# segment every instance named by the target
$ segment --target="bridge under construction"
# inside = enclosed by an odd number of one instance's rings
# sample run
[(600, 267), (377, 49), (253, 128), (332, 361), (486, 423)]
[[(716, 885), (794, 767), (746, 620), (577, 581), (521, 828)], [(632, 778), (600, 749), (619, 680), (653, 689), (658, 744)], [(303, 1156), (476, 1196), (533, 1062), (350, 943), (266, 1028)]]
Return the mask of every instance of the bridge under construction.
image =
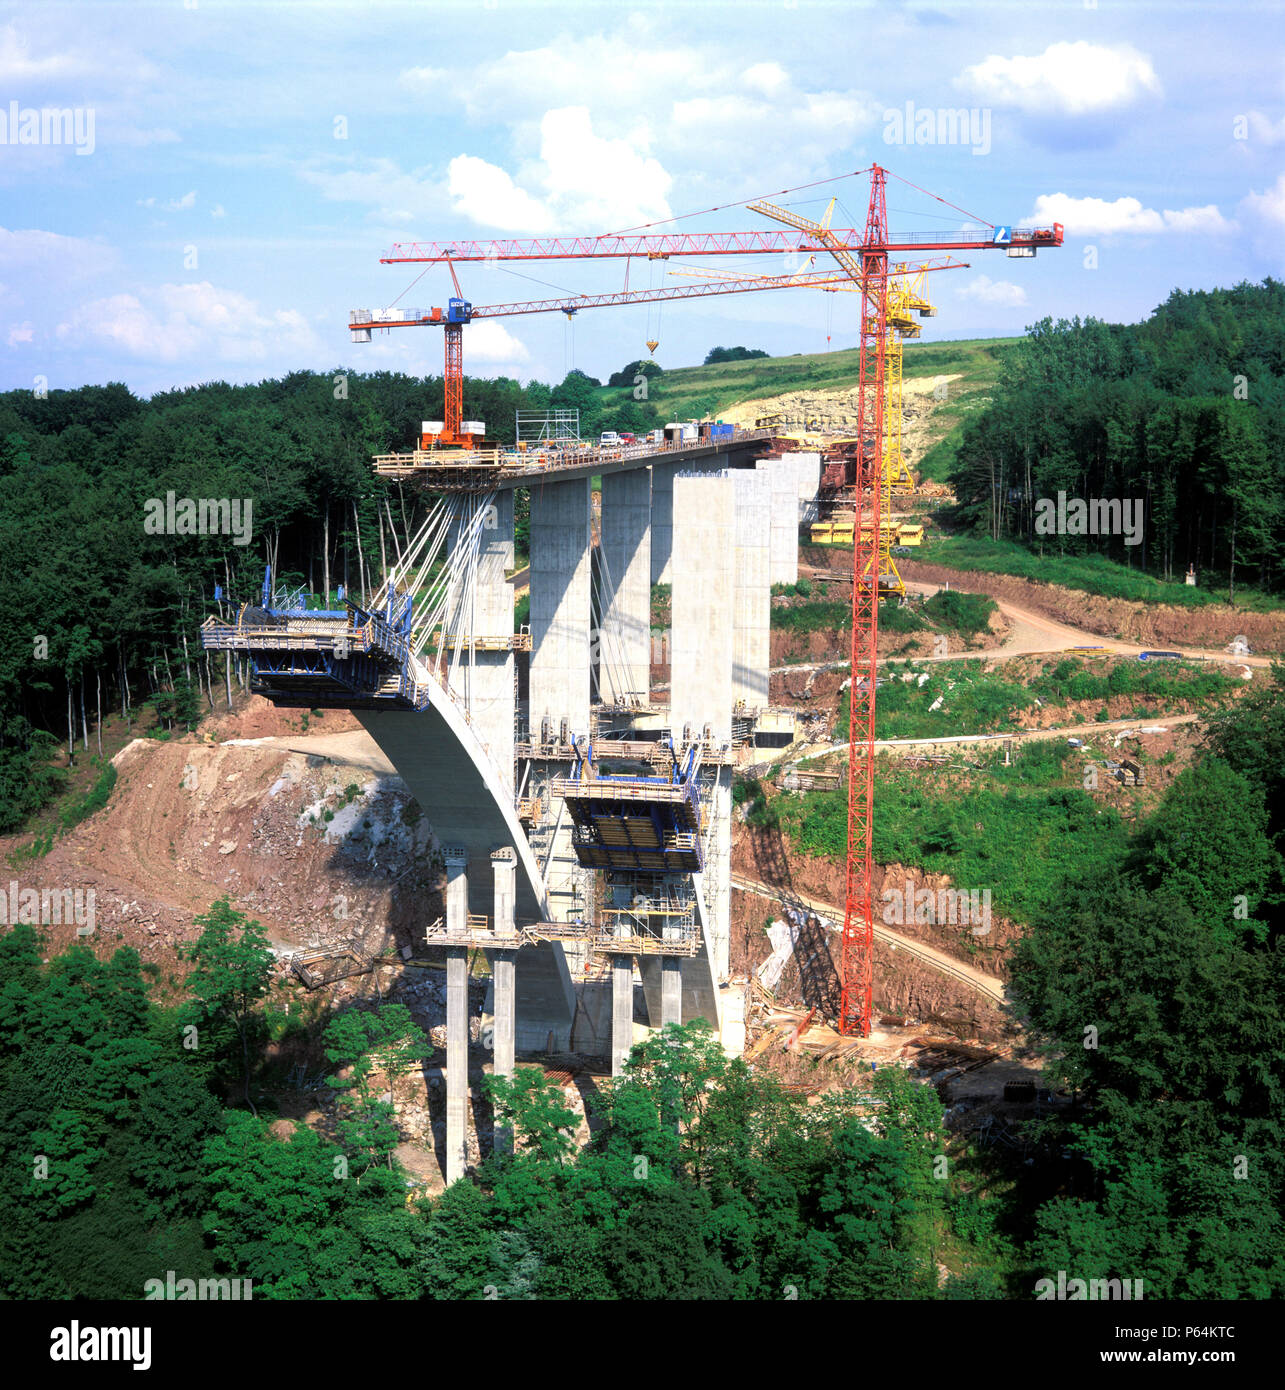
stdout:
[[(873, 164), (865, 229), (830, 227), (834, 199), (819, 222), (761, 198), (743, 205), (786, 227), (786, 232), (694, 232), (395, 246), (384, 263), (445, 264), (456, 291), (444, 308), (353, 311), (348, 326), (356, 343), (386, 329), (440, 326), (445, 334), (444, 421), (424, 422), (416, 450), (376, 457), (376, 473), (424, 489), (427, 512), (370, 598), (322, 613), (265, 579), (261, 604), (203, 629), (204, 645), (248, 653), (258, 689), (282, 705), (351, 707), (429, 816), (446, 853), (446, 915), (424, 933), (448, 952), (447, 1181), (463, 1173), (467, 1095), (467, 951), (482, 947), (492, 960), (495, 1068), (511, 1070), (515, 1049), (569, 1048), (574, 1024), (594, 1013), (574, 983), (591, 952), (611, 958), (610, 1057), (618, 1073), (632, 1043), (635, 961), (652, 1026), (704, 1016), (737, 1048), (729, 982), (731, 769), (752, 745), (792, 740), (793, 717), (769, 707), (771, 584), (796, 582), (799, 524), (816, 522), (819, 492), (850, 497), (853, 546), (847, 864), (837, 1025), (841, 1034), (869, 1034), (873, 1007), (872, 841), (879, 601), (904, 590), (893, 560), (887, 498), (906, 473), (900, 453), (901, 338), (917, 334), (916, 318), (934, 314), (922, 277), (967, 266), (937, 253), (986, 251), (1026, 260), (1063, 243), (1063, 228), (993, 224), (937, 197), (965, 225), (895, 236), (887, 230), (886, 170)], [(463, 328), (476, 319), (718, 295), (814, 287), (857, 294), (861, 329), (855, 437), (822, 476), (820, 454), (783, 449), (771, 430), (677, 424), (629, 446), (592, 450), (545, 433), (508, 451), (486, 447), (484, 423), (463, 419)], [(624, 290), (476, 307), (464, 297), (455, 267), (472, 261), (626, 260)], [(832, 258), (833, 269), (747, 276), (688, 266), (694, 285), (629, 290), (630, 259), (778, 254)], [(530, 491), (530, 622), (514, 632), (515, 489)], [(652, 689), (651, 592), (658, 582), (672, 586), (668, 700)], [(602, 479), (597, 526), (590, 481)]]
[[(261, 596), (229, 621), (207, 620), (203, 645), (247, 655), (255, 689), (281, 706), (350, 708), (396, 769), (434, 827), (446, 868), (445, 916), (423, 923), (423, 944), (446, 950), (448, 1179), (461, 1173), (465, 1148), (468, 955), (481, 948), (490, 962), (494, 1067), (508, 1072), (516, 1052), (572, 1049), (602, 1052), (618, 1072), (635, 1038), (635, 981), (640, 982), (650, 1026), (705, 1017), (735, 1049), (743, 1036), (742, 1000), (729, 987), (731, 785), (735, 763), (793, 738), (793, 715), (769, 705), (771, 585), (796, 582), (798, 527), (815, 519), (821, 455), (775, 448), (771, 430), (726, 430), (722, 434), (610, 449), (413, 451), (376, 457), (376, 471), (424, 489), (423, 522), (403, 541), (373, 597), (332, 610), (311, 609), (306, 595), (280, 592), (267, 574)], [(514, 498), (519, 487), (530, 496), (530, 623), (514, 631)], [(652, 585), (671, 585), (672, 619), (667, 633), (652, 633)], [(609, 1012), (599, 1025), (601, 985), (583, 978), (591, 956), (610, 959)], [(664, 642), (669, 691), (651, 689), (651, 662)]]

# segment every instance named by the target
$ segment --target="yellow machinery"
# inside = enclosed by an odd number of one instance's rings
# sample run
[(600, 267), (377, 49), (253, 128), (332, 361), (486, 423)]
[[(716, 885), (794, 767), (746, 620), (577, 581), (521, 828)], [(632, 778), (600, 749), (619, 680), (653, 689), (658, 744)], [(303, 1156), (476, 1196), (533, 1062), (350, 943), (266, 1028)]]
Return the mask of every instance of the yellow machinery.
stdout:
[[(890, 265), (886, 317), (889, 332), (885, 335), (885, 422), (883, 446), (883, 474), (880, 499), (879, 587), (883, 593), (904, 596), (905, 587), (890, 551), (894, 544), (918, 545), (922, 542), (922, 527), (916, 540), (902, 541), (897, 527), (889, 520), (891, 494), (894, 486), (914, 487), (902, 450), (903, 392), (903, 340), (920, 336), (920, 319), (935, 316), (937, 311), (926, 296), (926, 281), (929, 265)], [(861, 292), (860, 265), (846, 252), (830, 246), (829, 222), (835, 204), (832, 199), (821, 222), (815, 222), (764, 200), (749, 204), (751, 209), (797, 229), (810, 233), (832, 254), (849, 276), (822, 287), (828, 292)], [(824, 544), (853, 544), (853, 522), (833, 521), (812, 526), (812, 541)], [(712, 279), (731, 278), (730, 273), (693, 268), (669, 273)]]

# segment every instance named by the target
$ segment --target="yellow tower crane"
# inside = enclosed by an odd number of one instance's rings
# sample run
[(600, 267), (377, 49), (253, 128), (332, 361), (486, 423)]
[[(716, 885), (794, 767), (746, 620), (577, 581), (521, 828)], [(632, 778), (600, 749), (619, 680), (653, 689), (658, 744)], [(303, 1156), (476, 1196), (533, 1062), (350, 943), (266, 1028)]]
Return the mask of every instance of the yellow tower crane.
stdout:
[[(883, 484), (880, 490), (878, 560), (881, 591), (904, 596), (906, 590), (891, 552), (898, 531), (891, 521), (891, 493), (894, 485), (914, 485), (902, 451), (903, 389), (903, 344), (906, 339), (918, 337), (922, 328), (916, 317), (934, 317), (937, 311), (926, 295), (927, 265), (902, 264), (890, 266), (886, 316), (889, 331), (885, 337), (885, 418), (883, 461)], [(834, 204), (832, 200), (822, 221), (815, 224), (766, 202), (750, 206), (768, 215), (783, 214), (779, 219), (819, 237), (827, 233)], [(845, 262), (852, 259), (845, 253), (836, 256), (847, 273), (821, 286), (826, 292), (860, 292), (861, 286)], [(698, 268), (681, 268), (668, 272), (673, 275), (713, 279), (745, 278), (743, 274)], [(816, 260), (812, 256), (799, 272), (800, 284), (816, 286), (816, 281), (802, 278)]]
[[(903, 596), (906, 590), (890, 551), (895, 535), (890, 516), (892, 485), (912, 482), (902, 451), (903, 393), (902, 386), (903, 340), (920, 335), (920, 325), (914, 316), (931, 317), (937, 312), (926, 296), (926, 267), (889, 266), (888, 294), (885, 318), (891, 332), (885, 334), (885, 421), (880, 496), (878, 550), (879, 586), (882, 591)], [(859, 291), (863, 288), (860, 265), (828, 227), (836, 201), (832, 199), (819, 223), (763, 199), (748, 204), (750, 209), (809, 235), (817, 242), (818, 248), (828, 250), (847, 274), (848, 281), (828, 288)]]

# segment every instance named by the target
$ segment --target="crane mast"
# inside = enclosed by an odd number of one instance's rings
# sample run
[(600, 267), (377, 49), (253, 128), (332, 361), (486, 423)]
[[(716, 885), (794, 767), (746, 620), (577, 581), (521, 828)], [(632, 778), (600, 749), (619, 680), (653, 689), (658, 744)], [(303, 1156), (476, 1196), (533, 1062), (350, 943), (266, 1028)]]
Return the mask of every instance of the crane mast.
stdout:
[(860, 253), (861, 312), (858, 399), (858, 441), (855, 484), (849, 720), (848, 841), (845, 881), (845, 915), (841, 945), (841, 984), (839, 1033), (867, 1036), (871, 1028), (873, 988), (873, 917), (872, 850), (874, 794), (874, 737), (879, 599), (880, 493), (882, 479), (885, 348), (888, 289), (888, 260), (884, 170), (874, 166), (865, 235)]

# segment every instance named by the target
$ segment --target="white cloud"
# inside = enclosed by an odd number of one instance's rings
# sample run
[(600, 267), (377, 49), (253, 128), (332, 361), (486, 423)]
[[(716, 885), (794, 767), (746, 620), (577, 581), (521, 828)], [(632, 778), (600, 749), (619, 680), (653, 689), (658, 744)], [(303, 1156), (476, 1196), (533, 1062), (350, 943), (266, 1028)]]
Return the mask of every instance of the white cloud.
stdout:
[(389, 159), (379, 159), (362, 168), (329, 169), (314, 167), (301, 171), (301, 176), (331, 200), (363, 203), (382, 225), (399, 227), (416, 222), (428, 226), (445, 220), (452, 211), (489, 230), (538, 234), (565, 231), (599, 232), (671, 216), (667, 195), (672, 181), (666, 169), (647, 152), (645, 131), (629, 137), (604, 137), (595, 131), (588, 111), (580, 106), (547, 111), (540, 124), (540, 152), (511, 173), (497, 164), (465, 153), (451, 159), (443, 176), (430, 169), (407, 174)]
[(116, 261), (116, 251), (98, 242), (35, 229), (10, 230), (0, 227), (0, 271), (11, 273), (18, 282), (42, 281), (61, 284), (95, 275), (113, 266)]
[[(726, 53), (721, 66), (711, 63), (713, 53), (689, 44), (647, 47), (634, 36), (597, 34), (574, 36), (563, 34), (543, 47), (494, 55), (467, 72), (452, 74), (452, 89), (473, 121), (494, 123), (529, 123), (532, 146), (544, 113), (565, 105), (569, 94), (593, 112), (599, 128), (618, 135), (647, 115), (661, 122), (671, 104), (684, 93), (721, 90), (727, 78)], [(430, 100), (441, 101), (441, 83), (431, 77), (420, 85)]]
[(299, 176), (332, 201), (357, 203), (366, 207), (370, 221), (386, 224), (419, 221), (427, 227), (446, 216), (450, 204), (443, 189), (444, 178), (428, 169), (405, 173), (390, 159), (378, 158), (358, 168), (353, 162), (341, 168), (316, 164), (302, 168)]
[(529, 361), (529, 353), (524, 343), (506, 329), (498, 320), (482, 319), (467, 325), (464, 329), (463, 349), (466, 361), (492, 363), (514, 364)]
[(1177, 210), (1163, 210), (1163, 216), (1167, 229), (1186, 232), (1221, 232), (1234, 230), (1236, 223), (1225, 220), (1215, 204)]
[(11, 325), (7, 337), (7, 345), (12, 348), (22, 344), (31, 344), (34, 339), (33, 325), (29, 322)]
[[(482, 225), (508, 231), (523, 231), (534, 234), (552, 232), (556, 225), (555, 217), (540, 201), (518, 187), (508, 173), (494, 165), (474, 156), (460, 155), (453, 159), (448, 168), (447, 186), (455, 211)], [(408, 215), (395, 220), (410, 220)]]
[(1285, 142), (1285, 116), (1274, 122), (1268, 117), (1257, 111), (1249, 111), (1247, 117), (1247, 121), (1251, 142), (1261, 143), (1271, 147)]
[[(158, 76), (157, 66), (100, 32), (94, 36), (92, 47), (73, 47), (36, 53), (26, 34), (16, 22), (0, 26), (0, 86), (7, 98), (20, 97), (26, 102), (58, 99), (60, 105), (74, 90), (78, 100), (95, 99), (102, 93), (110, 90), (129, 95), (139, 84), (150, 82)], [(86, 83), (92, 83), (97, 90), (87, 94)]]
[[(544, 144), (547, 114), (565, 108), (569, 95), (588, 112), (596, 137), (627, 140), (634, 149), (663, 161), (670, 173), (679, 165), (700, 176), (704, 187), (748, 177), (774, 182), (788, 172), (801, 177), (828, 171), (827, 159), (849, 152), (856, 138), (876, 125), (883, 107), (869, 95), (855, 91), (808, 90), (777, 60), (743, 61), (725, 44), (666, 43), (650, 35), (650, 21), (635, 14), (626, 27), (611, 34), (560, 35), (542, 47), (505, 53), (469, 70), (450, 74), (449, 87), (473, 123), (509, 126), (518, 158), (532, 160)], [(400, 85), (434, 103), (441, 102), (445, 75), (436, 69), (411, 68), (401, 74)]]
[(788, 75), (779, 63), (773, 61), (754, 64), (741, 74), (739, 86), (771, 98), (782, 93), (788, 88), (790, 81)]
[(146, 301), (131, 293), (120, 293), (87, 303), (56, 328), (57, 337), (64, 342), (81, 343), (97, 340), (146, 360), (170, 362), (200, 357), (225, 361), (258, 361), (281, 353), (306, 354), (318, 348), (315, 334), (298, 310), (262, 310), (256, 302), (236, 291), (218, 289), (208, 282), (186, 284), (167, 284), (146, 293)]
[(195, 204), (197, 195), (194, 190), (176, 199), (171, 199), (159, 204), (155, 196), (137, 199), (137, 205), (150, 209), (159, 206), (171, 211), (187, 210), (192, 208)]
[(408, 69), (400, 74), (398, 80), (400, 84), (414, 91), (440, 94), (453, 82), (452, 74), (443, 69), (422, 66)]
[(570, 230), (605, 230), (672, 216), (667, 197), (673, 180), (657, 160), (646, 153), (642, 135), (630, 138), (605, 138), (594, 133), (589, 111), (584, 107), (570, 107), (547, 112), (541, 123), (541, 168), (539, 177), (559, 224)]
[(721, 167), (758, 173), (764, 161), (778, 161), (772, 172), (778, 174), (780, 159), (788, 157), (795, 172), (800, 168), (810, 171), (828, 168), (828, 158), (848, 150), (881, 119), (885, 107), (868, 96), (852, 91), (799, 92), (791, 86), (768, 97), (741, 90), (694, 96), (675, 101), (664, 130), (668, 144), (692, 160), (706, 160)]
[(1274, 224), (1281, 229), (1285, 229), (1285, 172), (1277, 178), (1276, 183), (1261, 193), (1251, 191), (1242, 202), (1241, 206), (1254, 219)]
[(223, 204), (215, 203), (211, 211), (210, 216), (215, 219), (225, 218), (226, 214)]
[(30, 44), (14, 23), (0, 27), (0, 81), (7, 87), (27, 82), (42, 82), (62, 78), (80, 77), (94, 69), (81, 55), (68, 52), (57, 52), (39, 57), (33, 56)]
[(955, 84), (979, 100), (999, 106), (1012, 106), (1033, 115), (1091, 116), (1122, 109), (1146, 97), (1160, 97), (1162, 88), (1149, 57), (1126, 44), (1107, 46), (1081, 41), (1052, 43), (1041, 55), (1006, 58), (995, 54), (965, 69)]
[(1077, 198), (1061, 193), (1038, 196), (1032, 215), (1022, 220), (1021, 226), (1047, 226), (1054, 222), (1062, 222), (1068, 235), (1152, 234), (1170, 231), (1210, 233), (1234, 230), (1235, 223), (1225, 220), (1215, 205), (1163, 211), (1147, 208), (1135, 197), (1123, 196), (1112, 201), (1091, 197)]
[(957, 291), (960, 298), (998, 307), (1013, 308), (1024, 306), (1028, 301), (1026, 290), (1015, 283), (1003, 281), (993, 281), (983, 274), (976, 277)]
[(505, 170), (473, 156), (461, 155), (450, 161), (447, 183), (455, 211), (488, 228), (537, 234), (559, 231), (601, 231), (669, 217), (672, 212), (666, 199), (672, 180), (661, 164), (628, 138), (605, 138), (595, 133), (586, 107), (570, 107), (547, 112), (541, 123), (540, 157), (524, 166), (526, 181), (539, 186), (541, 197), (519, 186)]

